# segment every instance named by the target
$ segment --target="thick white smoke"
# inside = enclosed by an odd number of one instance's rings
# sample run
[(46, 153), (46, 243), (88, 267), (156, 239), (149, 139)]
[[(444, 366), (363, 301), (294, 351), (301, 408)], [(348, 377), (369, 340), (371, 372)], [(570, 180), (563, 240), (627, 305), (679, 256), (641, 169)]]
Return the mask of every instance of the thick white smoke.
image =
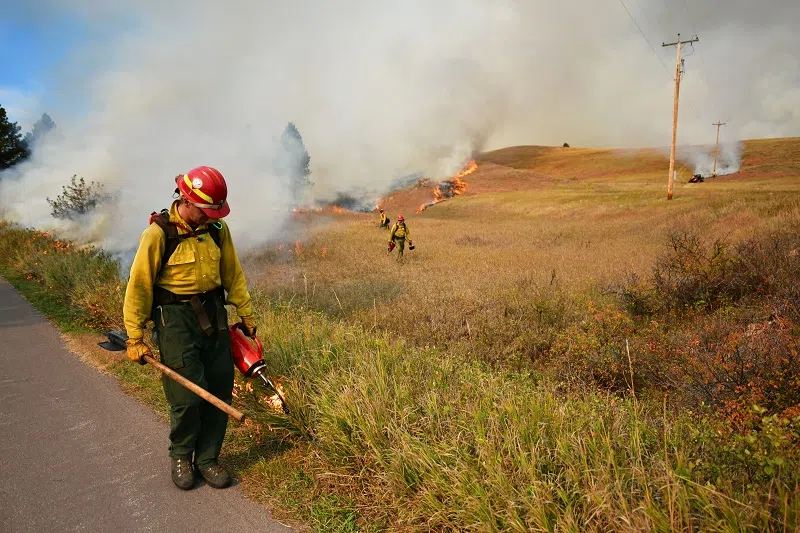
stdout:
[(679, 148), (677, 155), (678, 159), (687, 163), (693, 167), (693, 174), (699, 174), (705, 177), (713, 176), (715, 167), (717, 176), (722, 176), (738, 172), (741, 166), (741, 156), (743, 148), (743, 143), (739, 142), (731, 142), (727, 143), (720, 143), (715, 165), (715, 145), (699, 147), (692, 147), (684, 146)]
[(635, 146), (668, 144), (671, 129), (673, 48), (662, 50), (659, 43), (674, 39), (676, 31), (700, 33), (701, 41), (686, 61), (687, 72), (682, 91), (680, 143), (705, 144), (713, 139), (712, 121), (727, 121), (722, 140), (800, 133), (800, 94), (796, 0), (754, 2), (713, 0), (701, 7), (679, 1), (627, 0), (667, 68), (661, 65), (619, 3), (584, 0), (568, 3), (522, 0), (407, 0), (403, 1), (147, 0), (132, 2), (104, 0), (28, 0), (22, 8), (30, 18), (68, 13), (95, 28), (95, 40), (72, 52), (49, 90), (61, 96), (61, 107), (47, 110), (57, 123), (61, 135), (47, 140), (31, 160), (0, 179), (0, 206), (8, 216), (27, 224), (47, 227), (53, 224), (45, 198), (56, 196), (74, 173), (106, 184), (121, 199), (111, 210), (78, 227), (112, 250), (133, 248), (151, 210), (169, 205), (175, 175), (201, 163), (218, 167), (229, 179), (232, 214), (229, 221), (242, 245), (255, 245), (278, 234), (292, 194), (271, 172), (279, 136), (289, 121), (296, 123), (311, 157), (312, 178), (317, 198), (334, 197), (338, 191), (381, 192), (401, 176), (420, 172), (432, 177), (445, 177), (457, 171), (474, 150), (516, 144)]

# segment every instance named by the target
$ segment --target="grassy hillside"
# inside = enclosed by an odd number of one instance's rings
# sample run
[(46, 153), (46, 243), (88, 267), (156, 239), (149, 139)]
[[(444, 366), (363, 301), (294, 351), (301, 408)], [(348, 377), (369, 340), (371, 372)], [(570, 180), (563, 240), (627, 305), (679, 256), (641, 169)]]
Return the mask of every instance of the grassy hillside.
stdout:
[[(400, 266), (386, 252), (387, 231), (377, 228), (377, 216), (328, 212), (297, 215), (296, 227), (307, 227), (307, 239), (275, 243), (245, 258), (270, 373), (282, 382), (292, 412), (288, 417), (264, 407), (260, 391), (237, 380), (235, 403), (252, 415), (249, 425), (232, 428), (222, 459), (235, 469), (248, 493), (324, 531), (790, 531), (800, 528), (800, 207), (800, 138), (746, 142), (741, 174), (699, 184), (679, 183), (674, 201), (665, 201), (665, 164), (659, 153), (531, 147), (511, 148), (481, 155), (466, 193), (415, 215), (415, 207), (433, 196), (424, 184), (395, 194), (384, 203), (392, 215), (402, 208), (418, 246)], [(112, 257), (55, 240), (53, 236), (0, 224), (0, 271), (63, 325), (92, 329), (119, 325), (123, 292)], [(109, 370), (145, 401), (163, 407), (158, 378), (148, 368), (122, 361), (110, 363)]]
[(520, 354), (519, 341), (540, 325), (526, 318), (543, 302), (569, 295), (570, 301), (604, 300), (601, 293), (631, 273), (647, 274), (673, 231), (690, 231), (710, 242), (718, 238), (737, 241), (782, 225), (797, 211), (797, 193), (800, 188), (800, 139), (746, 141), (741, 173), (696, 184), (685, 183), (692, 171), (684, 167), (672, 201), (665, 201), (667, 160), (656, 151), (623, 151), (517, 146), (480, 155), (478, 171), (468, 176), (466, 193), (414, 215), (415, 208), (434, 196), (430, 187), (419, 186), (393, 194), (382, 204), (393, 218), (399, 211), (405, 215), (418, 249), (406, 255), (406, 264), (400, 268), (385, 251), (386, 232), (376, 227), (377, 215), (338, 215), (333, 226), (312, 233), (297, 255), (293, 242), (277, 245), (259, 254), (249, 264), (261, 287), (279, 299), (308, 303), (309, 307), (399, 335), (421, 346), (428, 344), (498, 356)]

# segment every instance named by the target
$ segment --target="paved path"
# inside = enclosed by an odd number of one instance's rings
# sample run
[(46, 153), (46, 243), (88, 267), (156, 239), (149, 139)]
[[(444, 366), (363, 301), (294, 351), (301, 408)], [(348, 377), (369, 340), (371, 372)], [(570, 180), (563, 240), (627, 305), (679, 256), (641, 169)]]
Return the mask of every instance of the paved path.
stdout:
[(264, 508), (246, 499), (237, 487), (218, 491), (200, 483), (191, 491), (180, 491), (171, 483), (167, 450), (168, 427), (152, 413), (122, 392), (115, 380), (96, 371), (67, 350), (56, 329), (0, 277), (0, 530), (4, 533), (29, 532), (232, 532), (239, 533), (292, 531), (272, 518)]

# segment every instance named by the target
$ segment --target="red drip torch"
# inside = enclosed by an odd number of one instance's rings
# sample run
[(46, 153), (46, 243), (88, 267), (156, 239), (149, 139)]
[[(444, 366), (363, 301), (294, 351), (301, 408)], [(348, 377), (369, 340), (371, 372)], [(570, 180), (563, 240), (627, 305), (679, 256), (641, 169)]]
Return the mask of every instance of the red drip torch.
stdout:
[(266, 368), (266, 364), (262, 356), (263, 346), (260, 340), (256, 338), (254, 341), (248, 338), (240, 328), (241, 324), (237, 323), (229, 326), (232, 344), (233, 359), (236, 366), (248, 379), (257, 376), (262, 379), (265, 384), (274, 391), (280, 401), (284, 413), (288, 414), (289, 410), (283, 397), (278, 389), (273, 383), (265, 374)]

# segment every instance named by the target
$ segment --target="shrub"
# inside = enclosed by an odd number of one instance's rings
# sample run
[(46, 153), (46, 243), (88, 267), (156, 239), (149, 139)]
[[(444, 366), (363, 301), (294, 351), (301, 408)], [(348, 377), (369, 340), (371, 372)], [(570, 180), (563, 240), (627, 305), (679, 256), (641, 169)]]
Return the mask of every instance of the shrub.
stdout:
[(653, 271), (653, 282), (655, 290), (662, 296), (663, 305), (667, 311), (680, 311), (693, 309), (712, 310), (728, 305), (754, 289), (759, 282), (749, 277), (746, 267), (729, 244), (717, 239), (710, 247), (705, 246), (697, 235), (686, 232), (674, 232), (669, 235), (669, 252), (658, 261)]
[(795, 229), (789, 228), (734, 244), (718, 241), (706, 246), (696, 235), (683, 232), (670, 234), (668, 252), (658, 260), (650, 277), (642, 278), (632, 275), (615, 291), (637, 325), (638, 351), (643, 360), (636, 370), (646, 372), (645, 381), (675, 391), (691, 406), (710, 405), (740, 428), (750, 419), (752, 404), (760, 405), (773, 415), (800, 406), (800, 290), (800, 259), (797, 254), (799, 234)]
[(759, 320), (747, 316), (736, 319), (727, 313), (703, 320), (695, 334), (691, 336), (680, 350), (675, 370), (684, 380), (687, 386), (686, 392), (697, 403), (703, 402), (715, 406), (733, 422), (739, 425), (745, 424), (751, 405), (757, 404), (774, 414), (800, 405), (800, 327), (786, 316), (773, 316)]
[(800, 480), (799, 471), (796, 466), (800, 460), (800, 411), (768, 415), (765, 408), (754, 404), (749, 409), (749, 420), (746, 425), (732, 430), (731, 426), (716, 418), (705, 418), (698, 424), (692, 439), (705, 450), (706, 457), (694, 462), (695, 474), (719, 485), (723, 480), (738, 478), (747, 490), (752, 490), (760, 484), (779, 479), (784, 488), (796, 487)]
[(634, 333), (632, 319), (613, 305), (597, 310), (590, 305), (587, 315), (584, 319), (561, 330), (550, 348), (549, 371), (555, 371), (555, 377), (561, 381), (577, 379), (582, 382), (596, 385), (607, 390), (626, 390), (631, 388), (631, 362), (628, 357), (629, 345), (625, 343)]
[(672, 232), (668, 238), (668, 251), (658, 259), (649, 278), (644, 279), (631, 273), (622, 285), (613, 289), (628, 311), (634, 316), (646, 317), (664, 313), (711, 312), (731, 306), (746, 298), (756, 299), (795, 287), (800, 279), (800, 259), (796, 251), (800, 243), (800, 233), (789, 231), (754, 238), (737, 244), (718, 240), (706, 245), (697, 234), (686, 232)]
[(84, 178), (73, 174), (70, 185), (66, 186), (62, 186), (63, 192), (52, 201), (48, 196), (47, 200), (51, 207), (51, 214), (54, 218), (71, 220), (88, 213), (95, 209), (98, 204), (108, 199), (108, 195), (104, 193), (102, 184), (91, 182), (87, 185)]

